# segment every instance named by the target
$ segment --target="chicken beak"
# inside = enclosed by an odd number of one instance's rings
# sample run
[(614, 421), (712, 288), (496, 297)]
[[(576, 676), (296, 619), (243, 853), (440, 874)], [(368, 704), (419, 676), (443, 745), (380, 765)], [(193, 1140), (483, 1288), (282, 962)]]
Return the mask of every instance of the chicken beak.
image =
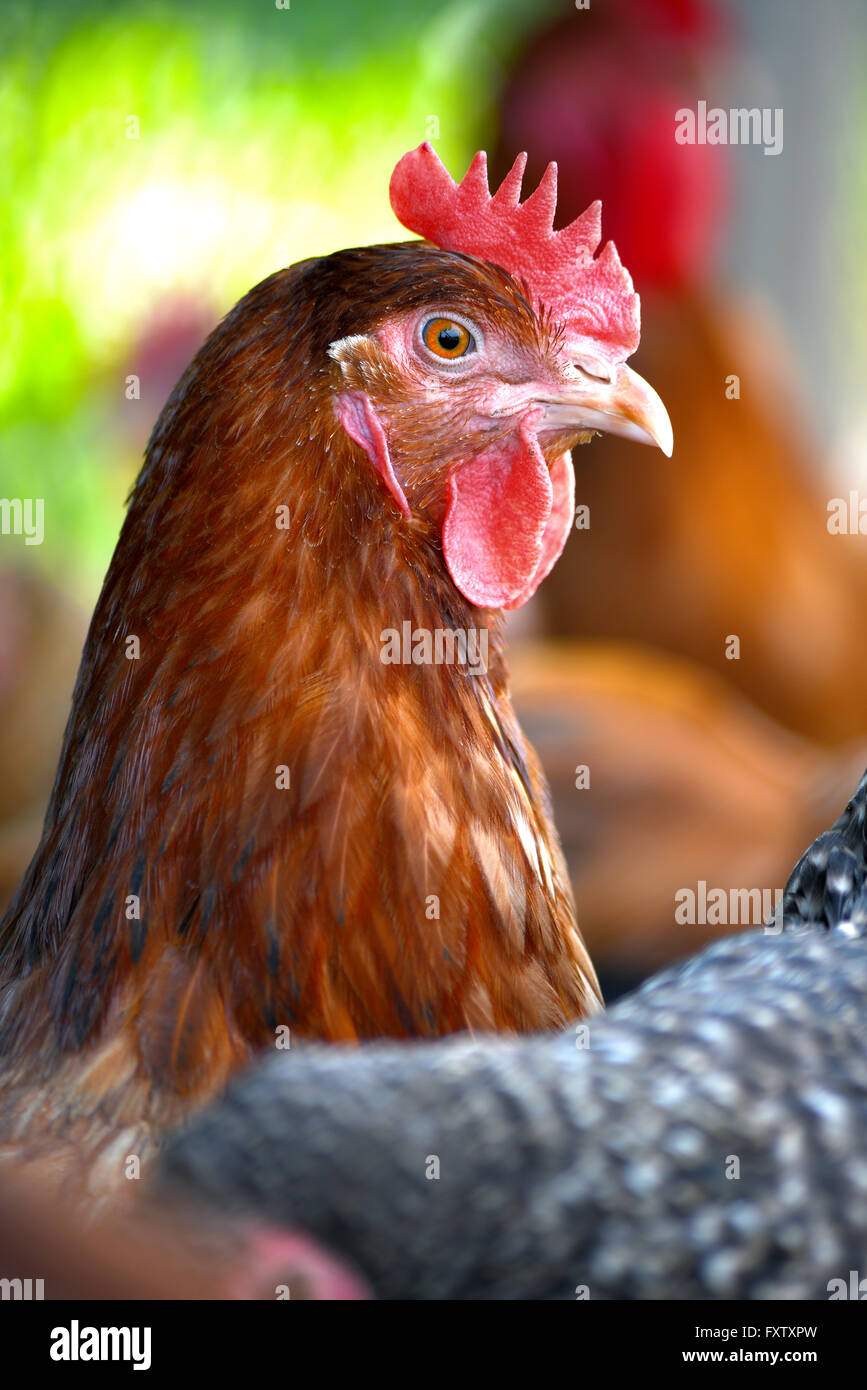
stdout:
[(611, 368), (610, 381), (576, 366), (576, 379), (555, 389), (551, 396), (537, 401), (544, 412), (538, 430), (563, 432), (593, 430), (618, 435), (643, 443), (657, 445), (668, 458), (673, 451), (673, 431), (667, 411), (660, 397), (644, 379), (625, 364)]

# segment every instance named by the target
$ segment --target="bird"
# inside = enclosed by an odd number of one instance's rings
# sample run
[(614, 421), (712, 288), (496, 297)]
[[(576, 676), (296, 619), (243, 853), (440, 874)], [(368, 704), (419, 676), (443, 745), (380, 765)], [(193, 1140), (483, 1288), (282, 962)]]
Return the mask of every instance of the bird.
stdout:
[(491, 196), (482, 151), (458, 185), (427, 142), (399, 159), (388, 190), (397, 219), (420, 240), (342, 250), (277, 272), (249, 291), (211, 334), (172, 393), (153, 431), (87, 636), (42, 839), (0, 926), (0, 1147), (100, 1196), (152, 1156), (162, 1136), (223, 1089), (230, 1076), (264, 1048), (475, 1032), (552, 1030), (601, 1007), (597, 982), (580, 933), (542, 771), (512, 712), (504, 652), (503, 615), (526, 602), (555, 563), (573, 524), (574, 477), (570, 449), (604, 430), (672, 452), (671, 424), (658, 394), (625, 364), (640, 340), (640, 301), (613, 245), (601, 243), (600, 204), (556, 232), (556, 167), (521, 201), (523, 156)]
[(867, 773), (842, 814), (804, 853), (789, 878), (780, 910), (763, 928), (724, 938), (685, 962), (669, 967), (603, 1013), (554, 1035), (519, 1038), (451, 1038), (354, 1050), (320, 1048), (263, 1059), (231, 1083), (225, 1096), (169, 1142), (159, 1162), (154, 1191), (166, 1202), (285, 1224), (296, 1223), (359, 1271), (377, 1298), (462, 1299), (836, 1300), (853, 1296), (851, 1271), (863, 1271), (867, 1217)]
[(542, 761), (551, 792), (554, 816), (580, 913), (581, 929), (608, 1004), (658, 970), (718, 938), (727, 916), (729, 931), (763, 924), (762, 903), (686, 927), (674, 908), (684, 887), (724, 889), (727, 904), (738, 888), (762, 889), (756, 900), (781, 893), (799, 852), (825, 827), (867, 762), (865, 740), (832, 750), (785, 731), (742, 698), (736, 688), (707, 667), (654, 649), (611, 643), (513, 640), (510, 644), (510, 689), (519, 721)]
[[(679, 443), (669, 466), (646, 468), (643, 453), (612, 437), (599, 442), (582, 471), (578, 499), (589, 520), (537, 596), (539, 629), (553, 638), (635, 643), (702, 664), (787, 730), (836, 750), (867, 732), (861, 689), (867, 676), (867, 565), (859, 536), (834, 534), (828, 511), (839, 469), (810, 411), (810, 381), (798, 373), (791, 338), (766, 301), (718, 268), (718, 250), (731, 244), (736, 208), (733, 153), (727, 146), (679, 145), (673, 137), (673, 112), (695, 107), (726, 63), (749, 61), (732, 23), (732, 7), (712, 0), (612, 0), (586, 14), (548, 17), (506, 72), (497, 110), (499, 136), (491, 158), (492, 172), (507, 168), (511, 149), (530, 148), (527, 178), (536, 174), (541, 151), (558, 161), (558, 204), (566, 218), (578, 212), (590, 192), (603, 200), (607, 227), (641, 289), (645, 327), (634, 364), (664, 398)], [(740, 639), (736, 660), (728, 638)]]

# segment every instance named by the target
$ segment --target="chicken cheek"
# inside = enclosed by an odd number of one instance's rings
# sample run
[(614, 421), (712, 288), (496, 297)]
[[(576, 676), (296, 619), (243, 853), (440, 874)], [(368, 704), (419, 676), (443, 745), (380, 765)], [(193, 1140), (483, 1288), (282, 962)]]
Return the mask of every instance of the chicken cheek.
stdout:
[(574, 473), (568, 452), (557, 458), (549, 470), (538, 443), (536, 430), (540, 413), (532, 410), (525, 415), (515, 434), (492, 449), (456, 466), (447, 483), (447, 505), (442, 534), (445, 562), (458, 589), (472, 602), (480, 606), (514, 609), (528, 600), (559, 557), (571, 526), (574, 509)]

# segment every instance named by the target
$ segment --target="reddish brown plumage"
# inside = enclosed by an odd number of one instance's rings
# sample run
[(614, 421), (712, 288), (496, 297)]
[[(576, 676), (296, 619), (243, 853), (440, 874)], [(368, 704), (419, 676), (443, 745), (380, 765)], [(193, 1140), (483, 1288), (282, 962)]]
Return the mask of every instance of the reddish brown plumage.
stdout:
[[(106, 1162), (96, 1182), (116, 1175), (123, 1157), (220, 1088), (230, 1073), (289, 1024), (294, 1040), (442, 1034), (465, 1028), (533, 1030), (561, 1025), (596, 1004), (595, 978), (580, 939), (542, 775), (509, 705), (499, 614), (475, 608), (455, 587), (443, 562), (440, 537), (445, 479), (454, 449), (468, 447), (467, 429), (406, 399), (384, 360), (332, 361), (328, 345), (439, 295), (508, 331), (530, 354), (544, 350), (546, 329), (508, 274), (465, 257), (413, 243), (346, 252), (280, 272), (250, 291), (212, 335), (176, 388), (155, 429), (90, 629), (42, 842), (0, 930), (1, 1138), (38, 1150), (64, 1141)], [(392, 450), (413, 515), (402, 517), (363, 451), (344, 434), (334, 416), (334, 397), (355, 371), (387, 409)], [(383, 665), (380, 633), (409, 619), (415, 628), (489, 629), (489, 673), (472, 677), (459, 665)], [(129, 895), (140, 898), (140, 920), (126, 916)], [(127, 637), (140, 638), (140, 658), (127, 659)], [(290, 530), (277, 529), (277, 508), (289, 508)], [(276, 786), (279, 766), (290, 768), (290, 788)], [(545, 448), (549, 463), (572, 440)]]

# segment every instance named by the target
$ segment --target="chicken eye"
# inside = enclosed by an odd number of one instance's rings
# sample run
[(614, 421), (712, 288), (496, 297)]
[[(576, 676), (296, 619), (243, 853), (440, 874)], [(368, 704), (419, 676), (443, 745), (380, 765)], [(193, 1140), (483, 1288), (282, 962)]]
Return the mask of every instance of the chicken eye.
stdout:
[(439, 317), (427, 321), (422, 330), (422, 340), (426, 348), (437, 357), (448, 359), (458, 359), (474, 349), (476, 345), (473, 336), (463, 324), (447, 318)]

